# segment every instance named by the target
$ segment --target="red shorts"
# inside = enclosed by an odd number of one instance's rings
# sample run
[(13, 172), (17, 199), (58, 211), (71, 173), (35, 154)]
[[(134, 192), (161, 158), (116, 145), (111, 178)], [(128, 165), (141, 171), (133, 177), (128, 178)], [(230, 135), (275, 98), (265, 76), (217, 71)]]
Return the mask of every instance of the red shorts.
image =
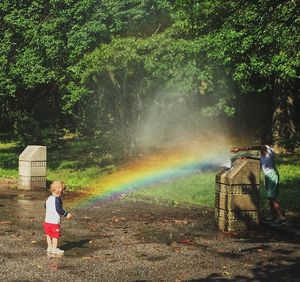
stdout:
[(44, 222), (43, 225), (44, 230), (46, 234), (47, 235), (51, 238), (59, 238), (60, 236), (60, 225), (58, 224), (53, 224)]

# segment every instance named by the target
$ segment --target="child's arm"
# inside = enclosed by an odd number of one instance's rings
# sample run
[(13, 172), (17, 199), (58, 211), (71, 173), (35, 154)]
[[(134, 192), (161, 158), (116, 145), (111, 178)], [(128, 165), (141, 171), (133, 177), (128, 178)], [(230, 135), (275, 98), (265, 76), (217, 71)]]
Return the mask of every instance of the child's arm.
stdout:
[(242, 159), (247, 159), (260, 160), (260, 158), (258, 157), (248, 156), (244, 156), (246, 157), (242, 157)]
[(55, 197), (55, 205), (57, 213), (58, 213), (63, 216), (65, 217), (69, 217), (68, 216), (69, 213), (63, 209), (63, 206), (62, 201), (60, 197)]
[(263, 145), (258, 145), (256, 146), (242, 147), (232, 148), (230, 151), (234, 153), (236, 153), (240, 151), (244, 151), (257, 150), (264, 150), (265, 148), (265, 146)]

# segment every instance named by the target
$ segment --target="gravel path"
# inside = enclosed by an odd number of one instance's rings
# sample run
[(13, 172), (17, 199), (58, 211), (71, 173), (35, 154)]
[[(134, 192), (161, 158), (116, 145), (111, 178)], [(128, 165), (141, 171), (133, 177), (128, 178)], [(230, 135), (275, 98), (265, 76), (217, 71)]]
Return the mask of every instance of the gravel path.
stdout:
[[(173, 207), (136, 202), (124, 199), (106, 203), (98, 207), (87, 207), (75, 211), (74, 221), (63, 221), (60, 247), (66, 251), (64, 256), (47, 256), (45, 239), (42, 228), (44, 213), (43, 203), (46, 197), (46, 193), (19, 191), (3, 184), (0, 187), (0, 281), (228, 281), (300, 281), (300, 245), (296, 240), (266, 228), (240, 237), (228, 236), (218, 231), (214, 224), (214, 213), (213, 209), (180, 207)], [(68, 193), (64, 204), (75, 195)]]

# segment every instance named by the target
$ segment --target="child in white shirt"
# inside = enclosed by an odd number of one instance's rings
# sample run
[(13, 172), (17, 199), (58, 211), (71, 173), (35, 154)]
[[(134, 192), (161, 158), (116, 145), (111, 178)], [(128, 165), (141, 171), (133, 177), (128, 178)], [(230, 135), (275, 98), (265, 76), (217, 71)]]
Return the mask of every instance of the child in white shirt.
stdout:
[(58, 243), (58, 239), (60, 236), (60, 217), (63, 216), (70, 220), (73, 216), (69, 213), (63, 209), (63, 205), (61, 197), (65, 189), (65, 184), (60, 181), (53, 181), (50, 187), (51, 194), (53, 195), (49, 196), (45, 204), (46, 210), (45, 221), (43, 224), (44, 230), (46, 234), (47, 238), (47, 243), (48, 245), (47, 252), (54, 254), (62, 254), (65, 252), (57, 247)]
[(241, 151), (257, 150), (260, 151), (260, 160), (261, 168), (263, 172), (264, 176), (264, 182), (266, 190), (266, 194), (270, 204), (270, 209), (272, 217), (268, 219), (263, 220), (263, 222), (269, 223), (274, 226), (279, 226), (286, 223), (286, 220), (284, 212), (282, 209), (278, 199), (279, 189), (279, 174), (275, 166), (275, 154), (273, 150), (269, 145), (271, 144), (271, 137), (268, 135), (264, 135), (261, 140), (263, 145), (244, 147), (234, 148), (230, 151), (235, 153)]

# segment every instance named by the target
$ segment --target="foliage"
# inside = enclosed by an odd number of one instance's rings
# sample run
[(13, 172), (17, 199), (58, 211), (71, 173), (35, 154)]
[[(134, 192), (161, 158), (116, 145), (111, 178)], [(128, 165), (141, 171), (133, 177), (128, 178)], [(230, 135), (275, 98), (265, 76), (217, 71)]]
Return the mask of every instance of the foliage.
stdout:
[(181, 24), (178, 26), (186, 31), (187, 35), (195, 37), (207, 36), (212, 51), (210, 55), (217, 59), (221, 58), (225, 63), (234, 68), (233, 77), (237, 80), (241, 82), (241, 87), (248, 91), (251, 90), (247, 87), (257, 87), (253, 82), (253, 77), (258, 76), (264, 78), (270, 78), (275, 75), (285, 79), (293, 79), (297, 77), (297, 66), (299, 66), (299, 51), (297, 47), (300, 39), (298, 26), (299, 20), (298, 7), (296, 1), (279, 1), (257, 0), (249, 2), (241, 0), (237, 1), (220, 0), (216, 1), (199, 1), (179, 0), (176, 4), (182, 12), (179, 17)]
[(175, 14), (178, 29), (180, 29), (183, 36), (190, 38), (206, 38), (209, 47), (208, 56), (217, 60), (223, 61), (223, 65), (227, 67), (240, 90), (245, 93), (258, 92), (268, 93), (273, 99), (269, 101), (273, 106), (272, 128), (274, 140), (279, 144), (292, 143), (296, 130), (294, 111), (294, 100), (300, 98), (295, 94), (298, 90), (296, 86), (299, 78), (299, 72), (300, 55), (298, 46), (300, 42), (299, 17), (299, 9), (297, 1), (278, 1), (264, 0), (246, 1), (242, 0), (236, 1), (221, 0), (215, 1), (203, 1), (177, 0), (176, 5), (179, 12)]
[[(170, 105), (178, 99), (182, 99), (192, 105), (192, 101), (196, 101), (198, 107), (203, 107), (216, 103), (217, 109), (211, 107), (212, 116), (233, 116), (234, 109), (230, 100), (232, 96), (232, 89), (228, 86), (230, 79), (228, 75), (223, 73), (220, 68), (205, 56), (205, 43), (200, 40), (195, 41), (174, 38), (175, 34), (172, 29), (167, 29), (163, 33), (155, 34), (148, 38), (136, 38), (132, 37), (122, 38), (115, 38), (108, 44), (101, 44), (92, 52), (88, 54), (77, 64), (69, 69), (72, 79), (68, 86), (73, 91), (72, 95), (75, 99), (65, 97), (67, 100), (66, 109), (72, 112), (75, 108), (80, 109), (79, 119), (81, 132), (88, 130), (95, 133), (104, 134), (109, 130), (121, 133), (121, 139), (126, 142), (126, 134), (131, 133), (140, 121), (143, 114), (147, 111), (148, 101), (157, 99), (160, 104)], [(154, 94), (161, 91), (172, 93), (168, 96), (164, 95), (158, 96)], [(203, 110), (203, 114), (208, 116), (208, 110)]]
[[(255, 115), (261, 128), (272, 130), (276, 142), (292, 149), (297, 145), (297, 125), (294, 112), (299, 98), (298, 94), (299, 64), (299, 12), (297, 1), (273, 0), (238, 1), (228, 0), (176, 0), (172, 1), (162, 0), (150, 1), (134, 0), (106, 1), (84, 0), (45, 1), (39, 0), (28, 1), (2, 0), (0, 6), (0, 130), (5, 131), (15, 131), (23, 144), (40, 143), (52, 146), (62, 137), (64, 132), (70, 131), (87, 138), (103, 136), (117, 141), (117, 148), (123, 147), (125, 154), (133, 141), (132, 134), (144, 115), (150, 102), (162, 102), (162, 112), (177, 99), (198, 109), (198, 114), (213, 119), (229, 120), (248, 128), (253, 119), (250, 113), (258, 111), (263, 100), (268, 114)], [(249, 99), (247, 95), (253, 95), (251, 106), (245, 105)]]
[(300, 132), (298, 131), (289, 139), (284, 139), (280, 140), (280, 141), (279, 145), (284, 148), (289, 152), (292, 152), (298, 149), (299, 151), (300, 145)]
[[(0, 3), (0, 39), (0, 60), (1, 64), (0, 77), (0, 95), (1, 107), (0, 112), (3, 117), (0, 126), (4, 129), (10, 129), (7, 121), (18, 124), (14, 127), (21, 138), (23, 137), (23, 120), (32, 120), (36, 124), (35, 128), (42, 128), (46, 122), (51, 128), (58, 124), (60, 128), (68, 127), (72, 129), (77, 126), (72, 119), (77, 117), (77, 108), (74, 112), (67, 111), (69, 102), (76, 100), (77, 92), (71, 86), (67, 87), (69, 79), (68, 74), (68, 68), (78, 62), (86, 52), (92, 50), (100, 43), (109, 43), (114, 35), (142, 32), (143, 28), (147, 25), (148, 29), (143, 31), (143, 35), (148, 33), (155, 32), (157, 18), (162, 18), (168, 5), (166, 1), (159, 1), (155, 2), (135, 0), (129, 1), (108, 1), (102, 2), (90, 0), (75, 1), (71, 0), (61, 1), (51, 0), (46, 3), (41, 0), (29, 1), (9, 1), (5, 0)], [(37, 107), (41, 111), (47, 110), (50, 106), (52, 111), (46, 118), (42, 115), (35, 114)], [(167, 23), (169, 17), (165, 16), (163, 24)], [(31, 135), (30, 142), (36, 138)], [(28, 138), (24, 138), (23, 142), (28, 142)]]

